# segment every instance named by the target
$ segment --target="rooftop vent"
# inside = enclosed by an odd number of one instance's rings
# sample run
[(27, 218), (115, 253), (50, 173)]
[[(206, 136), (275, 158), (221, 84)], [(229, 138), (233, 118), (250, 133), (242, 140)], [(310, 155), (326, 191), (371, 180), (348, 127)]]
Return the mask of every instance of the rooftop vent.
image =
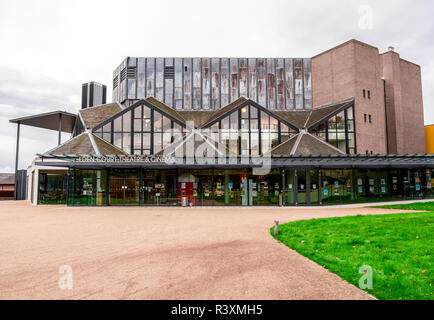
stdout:
[(174, 75), (175, 71), (173, 66), (166, 66), (164, 69), (164, 79), (174, 79)]
[(396, 49), (392, 46), (389, 46), (388, 49), (388, 51), (394, 52), (395, 50)]

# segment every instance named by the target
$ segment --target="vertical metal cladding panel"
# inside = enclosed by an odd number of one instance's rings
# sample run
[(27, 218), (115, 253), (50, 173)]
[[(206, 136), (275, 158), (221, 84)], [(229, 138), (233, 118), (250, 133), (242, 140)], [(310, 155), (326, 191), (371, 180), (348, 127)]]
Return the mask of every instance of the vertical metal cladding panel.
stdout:
[(147, 58), (146, 61), (146, 97), (155, 97), (155, 58)]
[(229, 59), (227, 58), (222, 58), (221, 61), (221, 107), (223, 107), (229, 104), (230, 103), (229, 94), (230, 96), (229, 89), (229, 73)]
[[(136, 99), (136, 87), (137, 81), (136, 74), (131, 74), (129, 77), (129, 73), (127, 70), (127, 95), (128, 99)], [(136, 69), (137, 63), (137, 59), (135, 58), (130, 57), (129, 59), (128, 57), (128, 69), (131, 68), (129, 67), (134, 68), (135, 72), (137, 71)]]
[(257, 58), (257, 70), (258, 80), (257, 84), (258, 88), (258, 104), (259, 104), (264, 107), (267, 108), (266, 89), (267, 91), (266, 84), (266, 74), (265, 63), (265, 59), (261, 58)]
[(295, 94), (295, 108), (298, 109), (302, 109), (304, 108), (303, 97), (304, 92), (303, 87), (303, 59), (294, 59), (294, 72)]
[[(115, 83), (115, 81), (117, 81), (117, 85), (115, 88), (113, 84), (113, 91), (112, 98), (113, 102), (117, 102), (119, 101), (119, 97), (120, 79), (120, 67), (119, 65), (113, 73), (113, 83)], [(117, 76), (117, 80), (114, 79), (116, 79)]]
[(257, 102), (257, 81), (256, 62), (256, 58), (249, 58), (248, 61), (248, 98), (252, 100), (253, 101)]
[(145, 67), (145, 58), (138, 58), (137, 65), (137, 99), (144, 99), (145, 97), (145, 84), (146, 86), (145, 80), (145, 76), (146, 72)]
[(126, 100), (127, 96), (127, 90), (126, 85), (127, 81), (126, 76), (127, 60), (129, 59), (125, 59), (122, 63), (120, 73), (121, 73), (120, 86), (120, 102), (122, 102)]
[(202, 108), (201, 107), (201, 62), (200, 58), (193, 58), (193, 109), (197, 110)]
[(183, 90), (184, 94), (184, 109), (187, 110), (191, 110), (192, 108), (192, 59), (190, 58), (184, 58), (184, 86)]
[(182, 58), (175, 58), (175, 72), (174, 87), (175, 85), (174, 94), (174, 105), (175, 109), (179, 109), (177, 110), (183, 109), (183, 90), (182, 86), (183, 80), (182, 81), (183, 75), (183, 63)]
[(230, 58), (230, 102), (232, 102), (238, 99), (239, 97), (238, 75), (238, 59), (236, 58)]
[(307, 58), (303, 60), (304, 66), (304, 89), (305, 109), (312, 109), (312, 84), (311, 63), (311, 59)]
[(239, 58), (239, 95), (242, 96), (247, 97), (248, 95), (248, 85), (247, 78), (248, 72), (247, 59), (243, 58)]
[(212, 58), (211, 63), (211, 108), (215, 110), (219, 109), (220, 107), (220, 62), (219, 58)]
[[(165, 94), (164, 103), (170, 107), (174, 107), (173, 99), (174, 87), (174, 78), (172, 77), (168, 77), (164, 79), (164, 96)], [(174, 59), (172, 58), (166, 58), (165, 61), (165, 67), (174, 67)]]
[(294, 80), (293, 59), (287, 58), (289, 59), (285, 59), (285, 85), (286, 105), (286, 109), (287, 109), (291, 110), (295, 108), (294, 89)]
[(155, 98), (160, 101), (164, 101), (164, 59), (162, 58), (156, 58), (156, 81), (155, 86), (156, 90), (155, 94)]
[(211, 90), (211, 77), (210, 62), (210, 58), (202, 58), (202, 109), (209, 110), (211, 107), (211, 96), (210, 98)]
[(275, 66), (275, 59), (271, 58), (267, 59), (267, 86), (268, 90), (267, 93), (268, 105), (268, 109), (275, 109), (276, 107), (275, 99), (276, 95), (276, 87)]
[(276, 71), (277, 97), (277, 109), (281, 110), (285, 109), (285, 90), (284, 86), (285, 84), (285, 80), (284, 82), (285, 77), (284, 60), (282, 59), (277, 59)]

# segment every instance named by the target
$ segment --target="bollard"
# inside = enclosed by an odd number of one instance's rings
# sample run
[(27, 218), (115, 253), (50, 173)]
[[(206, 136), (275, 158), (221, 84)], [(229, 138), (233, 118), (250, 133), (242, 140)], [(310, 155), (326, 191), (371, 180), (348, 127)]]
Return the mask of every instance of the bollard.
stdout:
[(278, 235), (279, 231), (278, 229), (279, 227), (279, 221), (275, 221), (275, 223), (274, 236)]

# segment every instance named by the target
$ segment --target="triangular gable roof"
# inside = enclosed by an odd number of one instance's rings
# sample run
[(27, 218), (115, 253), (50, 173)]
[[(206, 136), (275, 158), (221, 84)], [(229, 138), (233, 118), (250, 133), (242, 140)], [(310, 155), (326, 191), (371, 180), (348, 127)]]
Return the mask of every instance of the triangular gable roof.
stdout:
[(301, 131), (300, 133), (270, 151), (272, 156), (304, 155), (318, 155), (322, 154), (331, 155), (341, 155), (345, 154), (345, 153), (326, 142), (305, 131)]
[(313, 109), (311, 114), (305, 123), (304, 128), (308, 129), (312, 128), (321, 123), (326, 121), (330, 118), (348, 108), (354, 105), (354, 98), (351, 98), (331, 104), (323, 106)]
[(154, 106), (168, 115), (173, 118), (184, 124), (186, 123), (185, 119), (175, 110), (169, 106), (152, 97), (149, 97), (144, 100), (150, 103)]
[(214, 113), (211, 116), (202, 127), (205, 127), (229, 113), (234, 110), (242, 104), (247, 101), (249, 100), (245, 99), (247, 98), (241, 97), (239, 98), (228, 105), (218, 110)]
[(52, 149), (43, 154), (48, 155), (54, 155), (77, 154), (102, 155), (127, 155), (127, 153), (113, 145), (93, 134), (88, 132), (84, 132), (79, 135)]
[(83, 124), (86, 129), (91, 129), (115, 115), (123, 110), (121, 106), (117, 103), (111, 103), (109, 104), (101, 105), (88, 108), (80, 110), (79, 113), (81, 117)]

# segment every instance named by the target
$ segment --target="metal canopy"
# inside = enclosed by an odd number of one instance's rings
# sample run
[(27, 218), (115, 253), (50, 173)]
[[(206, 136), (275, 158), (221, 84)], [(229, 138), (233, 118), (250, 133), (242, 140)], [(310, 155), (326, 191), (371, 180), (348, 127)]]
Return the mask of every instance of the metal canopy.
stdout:
[[(434, 168), (434, 155), (312, 155), (308, 156), (298, 155), (292, 156), (273, 156), (271, 159), (271, 167), (276, 168), (379, 168)], [(78, 168), (135, 168), (184, 168), (189, 167), (196, 168), (230, 168), (261, 167), (261, 165), (251, 163), (247, 160), (239, 157), (236, 162), (219, 163), (218, 159), (215, 159), (215, 164), (200, 164), (194, 163), (194, 160), (185, 158), (175, 164), (158, 163), (137, 161), (130, 161), (122, 162), (117, 159), (113, 161), (96, 162), (80, 162), (74, 161), (82, 155), (65, 155), (61, 156), (45, 155), (40, 155), (43, 161), (36, 163), (39, 165)], [(61, 160), (65, 160), (55, 162), (49, 161), (54, 159)]]
[(74, 128), (75, 121), (77, 116), (74, 114), (69, 113), (65, 111), (54, 111), (56, 112), (51, 112), (35, 115), (14, 119), (9, 122), (18, 124), (25, 125), (47, 129), (52, 130), (59, 131), (59, 127), (61, 132), (72, 133)]

